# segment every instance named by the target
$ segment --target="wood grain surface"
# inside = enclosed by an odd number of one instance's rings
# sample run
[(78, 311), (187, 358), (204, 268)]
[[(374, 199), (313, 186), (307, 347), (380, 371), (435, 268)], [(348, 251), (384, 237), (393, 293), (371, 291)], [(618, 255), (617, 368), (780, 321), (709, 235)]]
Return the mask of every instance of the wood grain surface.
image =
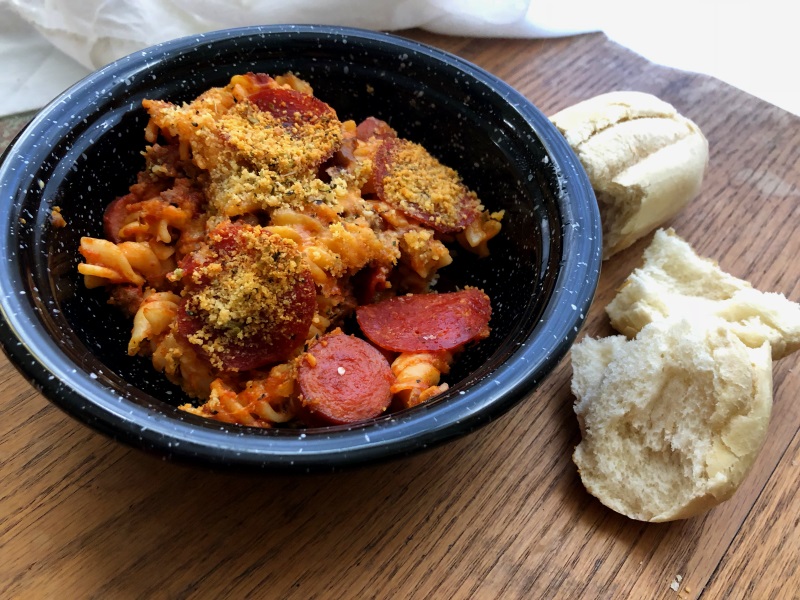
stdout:
[[(569, 455), (580, 438), (569, 389), (571, 370), (568, 359), (534, 392), (509, 414), (467, 437), (422, 455), (345, 473), (308, 476), (255, 476), (210, 472), (168, 463), (116, 444), (71, 420), (34, 391), (4, 358), (0, 358), (0, 598), (779, 598), (800, 598), (800, 402), (800, 357), (794, 354), (774, 366), (774, 408), (768, 439), (751, 473), (732, 499), (701, 517), (667, 524), (636, 523), (607, 509), (585, 492)], [(594, 95), (617, 89), (637, 89), (658, 95), (699, 124), (711, 143), (710, 165), (701, 195), (670, 224), (702, 254), (717, 259), (723, 269), (758, 286), (800, 301), (800, 155), (800, 119), (714, 79), (654, 65), (597, 34), (553, 40), (506, 40), (450, 38), (410, 31), (407, 35), (453, 52), (489, 70), (521, 91), (547, 114)], [(605, 263), (597, 297), (582, 335), (611, 334), (604, 309), (618, 286), (639, 262), (650, 236)], [(0, 120), (0, 139), (5, 145), (24, 118)]]

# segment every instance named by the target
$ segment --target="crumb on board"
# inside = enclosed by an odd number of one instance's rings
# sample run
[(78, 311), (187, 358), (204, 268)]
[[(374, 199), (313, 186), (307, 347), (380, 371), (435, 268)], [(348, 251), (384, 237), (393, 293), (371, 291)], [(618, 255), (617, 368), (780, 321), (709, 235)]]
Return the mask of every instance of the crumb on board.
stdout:
[(669, 587), (674, 591), (677, 592), (680, 588), (681, 583), (684, 577), (680, 574), (676, 574), (675, 578), (674, 579), (671, 583)]

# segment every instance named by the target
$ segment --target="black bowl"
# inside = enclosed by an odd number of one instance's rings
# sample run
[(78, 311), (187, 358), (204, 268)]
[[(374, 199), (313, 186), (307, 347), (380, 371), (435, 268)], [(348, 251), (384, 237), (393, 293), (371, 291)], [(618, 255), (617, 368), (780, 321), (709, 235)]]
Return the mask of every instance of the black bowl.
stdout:
[[(543, 114), (513, 88), (461, 58), (391, 35), (338, 27), (276, 26), (233, 29), (176, 40), (130, 55), (85, 78), (43, 109), (8, 148), (0, 166), (0, 342), (13, 363), (48, 399), (79, 420), (120, 441), (164, 456), (214, 466), (298, 470), (332, 469), (403, 455), (461, 436), (507, 411), (547, 375), (567, 352), (586, 316), (599, 278), (601, 238), (598, 210), (588, 179), (568, 145)], [(189, 100), (210, 87), (227, 83), (232, 75), (249, 71), (277, 74), (291, 70), (310, 82), (317, 96), (335, 108), (342, 120), (377, 116), (457, 170), (490, 210), (506, 209), (501, 236), (493, 240), (489, 259), (461, 256), (443, 272), (442, 290), (449, 285), (474, 285), (485, 289), (494, 304), (491, 337), (462, 355), (448, 378), (451, 390), (427, 404), (358, 425), (294, 430), (260, 430), (203, 420), (175, 408), (187, 399), (144, 359), (130, 358), (126, 352), (131, 324), (106, 303), (105, 292), (85, 289), (77, 272), (79, 237), (100, 235), (104, 205), (125, 192), (143, 165), (144, 98)], [(51, 210), (58, 205), (69, 226), (60, 229), (50, 226)]]

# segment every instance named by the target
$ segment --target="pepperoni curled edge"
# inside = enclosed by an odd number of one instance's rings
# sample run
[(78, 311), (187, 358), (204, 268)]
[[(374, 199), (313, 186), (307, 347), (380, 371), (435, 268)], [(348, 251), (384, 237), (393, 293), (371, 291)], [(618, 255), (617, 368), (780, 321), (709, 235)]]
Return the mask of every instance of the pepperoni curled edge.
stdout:
[(388, 362), (381, 352), (362, 339), (347, 335), (337, 329), (323, 337), (311, 347), (301, 361), (298, 371), (301, 406), (307, 421), (311, 423), (336, 424), (354, 423), (379, 416), (389, 407), (392, 398), (391, 387), (394, 382), (394, 376)]
[(356, 136), (358, 140), (366, 141), (374, 137), (383, 140), (397, 138), (397, 132), (386, 122), (371, 116), (357, 125)]
[(119, 243), (123, 241), (120, 235), (120, 231), (129, 213), (126, 207), (140, 200), (132, 193), (128, 194), (117, 198), (108, 205), (105, 210), (103, 220), (104, 233), (107, 239), (115, 243)]
[(310, 274), (294, 244), (257, 226), (225, 222), (209, 234), (210, 245), (187, 256), (181, 261), (184, 293), (178, 312), (177, 334), (208, 360), (213, 367), (222, 370), (248, 370), (283, 361), (305, 341), (316, 307), (316, 287)]
[(271, 113), (286, 127), (291, 127), (296, 121), (315, 122), (328, 118), (335, 118), (336, 114), (333, 108), (323, 101), (311, 95), (294, 90), (277, 87), (263, 87), (248, 97), (260, 110)]
[(459, 292), (436, 294), (409, 295), (393, 298), (374, 304), (362, 306), (357, 309), (357, 321), (368, 339), (381, 348), (396, 352), (425, 352), (456, 349), (468, 342), (485, 338), (489, 333), (488, 325), (491, 315), (491, 305), (488, 296), (479, 289), (470, 288)]

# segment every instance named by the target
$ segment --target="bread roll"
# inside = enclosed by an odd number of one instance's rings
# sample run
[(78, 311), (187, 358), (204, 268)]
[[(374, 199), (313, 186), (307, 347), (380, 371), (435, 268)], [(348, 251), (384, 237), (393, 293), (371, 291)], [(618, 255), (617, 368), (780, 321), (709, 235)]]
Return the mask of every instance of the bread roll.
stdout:
[(585, 169), (597, 197), (603, 228), (603, 254), (604, 260), (625, 248), (671, 218), (699, 193), (708, 158), (708, 143), (700, 130), (693, 122), (679, 114), (673, 106), (649, 94), (631, 91), (620, 91), (600, 95), (565, 109), (552, 116), (551, 120), (565, 137)]
[(572, 348), (573, 379), (571, 388), (577, 399), (575, 406), (583, 438), (572, 455), (586, 489), (610, 508), (633, 519), (656, 522), (674, 520), (699, 514), (730, 497), (748, 472), (765, 438), (772, 405), (772, 362), (768, 343), (753, 349), (741, 342), (722, 319), (712, 317), (699, 322), (674, 317), (647, 324), (632, 341), (618, 335), (602, 339), (586, 339)]
[(644, 252), (644, 264), (630, 275), (606, 309), (614, 329), (629, 337), (633, 337), (649, 323), (673, 316), (683, 316), (698, 319), (713, 316), (723, 319), (734, 334), (750, 348), (758, 348), (765, 342), (770, 343), (773, 359), (777, 360), (800, 348), (800, 305), (776, 293), (765, 293), (754, 289), (749, 282), (734, 277), (721, 270), (715, 262), (698, 256), (688, 244), (671, 230), (658, 230), (650, 245)]

